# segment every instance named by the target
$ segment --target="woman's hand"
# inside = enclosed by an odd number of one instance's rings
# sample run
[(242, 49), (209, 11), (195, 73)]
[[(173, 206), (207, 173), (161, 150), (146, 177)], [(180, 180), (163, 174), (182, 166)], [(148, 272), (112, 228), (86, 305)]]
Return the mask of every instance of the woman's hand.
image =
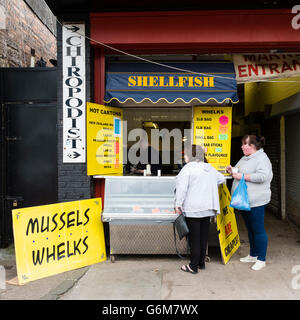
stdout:
[(226, 167), (226, 171), (231, 175), (232, 175), (232, 167), (233, 166), (229, 165)]
[(241, 173), (233, 173), (232, 176), (234, 179), (240, 180), (241, 179), (243, 174)]
[(181, 213), (182, 215), (182, 209), (180, 207), (176, 207), (175, 210), (176, 213), (180, 215)]

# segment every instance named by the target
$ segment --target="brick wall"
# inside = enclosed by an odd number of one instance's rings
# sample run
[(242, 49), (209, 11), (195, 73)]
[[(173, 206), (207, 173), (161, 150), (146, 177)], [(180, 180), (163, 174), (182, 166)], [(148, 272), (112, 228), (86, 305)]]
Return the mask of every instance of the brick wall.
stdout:
[[(58, 115), (58, 200), (59, 202), (79, 200), (82, 199), (87, 199), (93, 197), (92, 179), (87, 175), (86, 163), (82, 164), (63, 164), (63, 123), (62, 121), (63, 117), (62, 108), (63, 104), (62, 95), (62, 30), (61, 25), (57, 24), (57, 51), (58, 63), (57, 67), (58, 75), (58, 99), (57, 103)], [(91, 56), (91, 50), (88, 39), (86, 42), (86, 89), (87, 101), (91, 101), (91, 87), (91, 72), (90, 61), (92, 61)], [(85, 23), (86, 31), (86, 35), (89, 36), (89, 17), (79, 17), (75, 19), (73, 18), (62, 17), (58, 19), (62, 22), (65, 21), (76, 23)]]
[(38, 17), (26, 3), (22, 0), (0, 0), (0, 10), (5, 20), (5, 28), (0, 28), (0, 67), (30, 67), (31, 48), (35, 50), (36, 61), (42, 57), (47, 62), (47, 66), (52, 66), (48, 59), (56, 59), (56, 37)]

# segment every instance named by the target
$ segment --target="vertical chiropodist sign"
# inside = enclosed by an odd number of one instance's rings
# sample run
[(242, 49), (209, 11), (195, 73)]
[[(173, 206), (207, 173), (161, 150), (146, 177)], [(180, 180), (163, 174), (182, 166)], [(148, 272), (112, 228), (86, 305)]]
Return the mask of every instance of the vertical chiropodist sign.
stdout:
[(63, 163), (85, 163), (86, 159), (86, 136), (85, 129), (86, 117), (85, 113), (86, 105), (86, 91), (85, 68), (85, 24), (64, 24), (62, 31), (62, 36), (63, 86)]

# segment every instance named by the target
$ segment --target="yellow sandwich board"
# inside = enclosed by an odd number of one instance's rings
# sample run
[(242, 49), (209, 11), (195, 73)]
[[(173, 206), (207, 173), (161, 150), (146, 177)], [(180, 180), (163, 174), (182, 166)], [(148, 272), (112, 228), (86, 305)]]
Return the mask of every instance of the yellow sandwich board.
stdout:
[(92, 199), (69, 202), (12, 210), (14, 238), (18, 278), (20, 284), (52, 275), (100, 262), (106, 260), (106, 255), (103, 225), (101, 221), (101, 198)]
[(231, 199), (230, 193), (226, 185), (224, 184), (219, 186), (219, 193), (220, 209), (221, 213), (217, 217), (217, 228), (220, 246), (223, 262), (225, 265), (240, 246), (240, 241), (237, 226), (234, 210), (233, 208), (229, 207)]
[(122, 130), (123, 110), (120, 108), (105, 106), (93, 103), (87, 103), (87, 175), (123, 175), (123, 137)]

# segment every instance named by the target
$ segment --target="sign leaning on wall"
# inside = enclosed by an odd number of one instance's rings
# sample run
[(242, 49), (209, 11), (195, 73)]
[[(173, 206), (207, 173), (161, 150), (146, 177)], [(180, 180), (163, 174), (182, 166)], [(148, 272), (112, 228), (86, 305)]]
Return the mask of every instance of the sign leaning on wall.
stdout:
[(17, 269), (19, 284), (23, 284), (41, 278), (93, 264), (106, 260), (106, 255), (103, 224), (101, 221), (101, 198), (91, 199), (18, 209), (12, 210)]
[(63, 163), (86, 163), (86, 138), (85, 133), (86, 101), (85, 58), (85, 24), (64, 24), (62, 30), (62, 57), (63, 79)]

